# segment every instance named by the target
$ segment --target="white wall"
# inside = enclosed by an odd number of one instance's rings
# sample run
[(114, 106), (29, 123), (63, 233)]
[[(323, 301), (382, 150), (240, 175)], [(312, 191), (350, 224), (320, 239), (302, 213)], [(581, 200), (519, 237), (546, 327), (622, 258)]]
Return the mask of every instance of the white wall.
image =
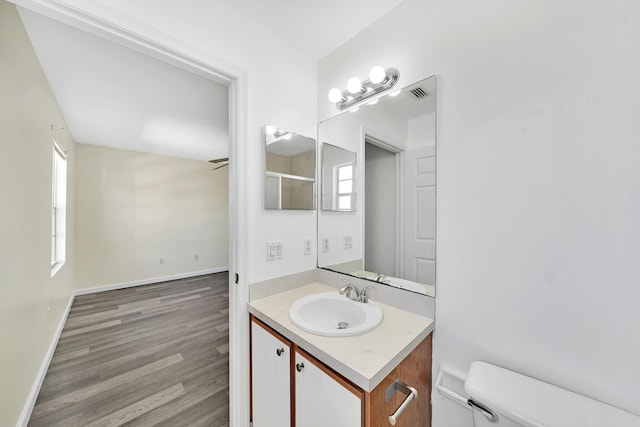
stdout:
[[(148, 27), (165, 34), (182, 45), (184, 51), (191, 52), (197, 57), (216, 58), (246, 71), (248, 78), (248, 116), (248, 163), (245, 171), (248, 181), (248, 220), (249, 224), (248, 261), (248, 282), (254, 282), (316, 267), (316, 254), (304, 256), (303, 238), (315, 238), (315, 211), (268, 211), (263, 208), (264, 156), (263, 125), (267, 123), (313, 138), (316, 132), (316, 61), (283, 45), (281, 41), (258, 25), (251, 24), (232, 7), (220, 2), (197, 0), (190, 2), (188, 6), (174, 2), (111, 0), (107, 3), (99, 0), (68, 0), (67, 4), (114, 21), (125, 27), (144, 31)], [(270, 240), (283, 240), (283, 260), (266, 262), (266, 242)]]
[[(0, 110), (0, 258), (0, 426), (15, 425), (73, 290), (74, 246), (74, 187), (75, 158), (73, 153), (74, 143), (67, 131), (64, 119), (53, 96), (14, 6), (0, 0)], [(51, 214), (53, 137), (68, 151), (67, 224), (66, 264), (51, 278)], [(51, 131), (51, 124), (56, 125), (55, 132)]]
[(435, 145), (436, 141), (435, 142), (436, 133), (435, 129), (436, 123), (435, 116), (436, 112), (434, 112), (408, 120), (407, 124), (408, 128), (407, 135), (407, 149), (419, 147), (426, 145)]
[[(639, 3), (619, 0), (609, 2), (585, 1), (443, 1), (407, 0), (319, 63), (319, 118), (324, 119), (335, 113), (325, 96), (332, 86), (342, 87), (351, 75), (364, 77), (373, 64), (398, 67), (401, 73), (400, 87), (433, 74), (438, 74), (437, 113), (438, 174), (437, 323), (434, 345), (434, 370), (444, 363), (466, 372), (471, 361), (483, 358), (640, 414), (638, 395), (640, 344), (637, 334), (640, 266), (640, 193), (636, 187), (640, 179), (640, 122), (636, 117), (640, 107), (640, 56)], [(470, 413), (434, 395), (434, 426), (471, 426)]]
[(80, 289), (135, 281), (228, 267), (228, 167), (213, 171), (211, 163), (83, 144), (76, 144), (77, 169), (76, 216), (76, 287)]

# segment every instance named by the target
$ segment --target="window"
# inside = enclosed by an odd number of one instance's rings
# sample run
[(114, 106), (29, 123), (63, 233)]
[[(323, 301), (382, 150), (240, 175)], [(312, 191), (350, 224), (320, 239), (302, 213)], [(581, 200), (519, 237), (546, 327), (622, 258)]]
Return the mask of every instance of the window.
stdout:
[(52, 277), (61, 268), (65, 261), (66, 251), (66, 207), (67, 173), (67, 163), (65, 153), (54, 140), (53, 151), (52, 180), (52, 210), (51, 223), (52, 227), (51, 250), (51, 261)]
[(353, 180), (354, 172), (353, 163), (347, 163), (345, 164), (335, 166), (336, 195), (335, 195), (337, 210), (340, 211), (351, 211), (355, 209), (354, 196), (354, 178)]

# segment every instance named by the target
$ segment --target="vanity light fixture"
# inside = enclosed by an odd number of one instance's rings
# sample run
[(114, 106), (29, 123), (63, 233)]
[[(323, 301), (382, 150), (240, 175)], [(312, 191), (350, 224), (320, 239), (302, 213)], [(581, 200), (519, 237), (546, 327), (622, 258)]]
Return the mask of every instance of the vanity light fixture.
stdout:
[[(329, 91), (328, 96), (330, 101), (336, 104), (336, 107), (341, 111), (347, 110), (354, 111), (356, 106), (373, 97), (391, 89), (397, 82), (399, 78), (399, 71), (394, 68), (389, 68), (385, 70), (383, 67), (378, 65), (373, 67), (369, 74), (369, 79), (361, 82), (356, 76), (349, 79), (346, 86), (348, 90), (342, 91), (338, 88), (333, 88)], [(371, 105), (376, 104), (377, 98), (368, 102)]]

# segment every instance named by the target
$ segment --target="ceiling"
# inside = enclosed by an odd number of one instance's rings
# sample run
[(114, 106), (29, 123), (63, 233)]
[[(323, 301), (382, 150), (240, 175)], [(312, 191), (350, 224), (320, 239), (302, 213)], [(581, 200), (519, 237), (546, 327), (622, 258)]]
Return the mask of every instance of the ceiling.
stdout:
[(71, 132), (76, 142), (199, 160), (208, 160), (228, 156), (228, 88), (213, 81), (38, 14), (22, 9), (20, 14), (42, 67)]
[(227, 5), (237, 10), (243, 15), (267, 29), (277, 36), (286, 44), (302, 52), (309, 54), (315, 59), (322, 58), (374, 22), (387, 12), (399, 4), (403, 0), (221, 0)]
[[(228, 88), (187, 71), (33, 12), (20, 8), (20, 15), (56, 99), (65, 117), (68, 127), (76, 142), (199, 160), (207, 160), (228, 157)], [(284, 43), (304, 54), (318, 60), (339, 46), (401, 2), (397, 0), (217, 0), (236, 10), (251, 24), (259, 25), (272, 33)]]

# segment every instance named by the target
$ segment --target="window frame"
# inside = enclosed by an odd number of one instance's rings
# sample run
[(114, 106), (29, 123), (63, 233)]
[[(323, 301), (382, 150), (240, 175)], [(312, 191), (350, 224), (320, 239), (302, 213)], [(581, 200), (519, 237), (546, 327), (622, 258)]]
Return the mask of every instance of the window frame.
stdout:
[(54, 139), (52, 153), (52, 171), (51, 175), (52, 179), (51, 216), (51, 276), (53, 277), (61, 268), (65, 264), (66, 258), (66, 216), (67, 208), (66, 204), (67, 200), (67, 156), (56, 139)]
[[(355, 210), (355, 166), (354, 162), (348, 162), (340, 164), (334, 166), (334, 205), (336, 210), (344, 212), (350, 212)], [(350, 179), (340, 179), (340, 170), (346, 167), (351, 167), (352, 171)], [(340, 182), (345, 182), (347, 181), (351, 181), (351, 192), (347, 192), (343, 193), (340, 192)], [(340, 197), (349, 197), (350, 200), (348, 209), (340, 209)]]

